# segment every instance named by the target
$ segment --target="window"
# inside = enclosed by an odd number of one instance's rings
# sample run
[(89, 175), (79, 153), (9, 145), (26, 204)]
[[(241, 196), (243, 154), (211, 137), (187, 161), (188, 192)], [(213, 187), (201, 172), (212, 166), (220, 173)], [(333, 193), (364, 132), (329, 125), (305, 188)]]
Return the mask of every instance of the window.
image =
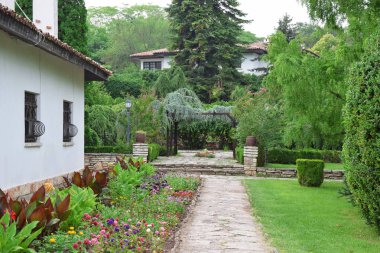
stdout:
[(38, 109), (37, 100), (37, 94), (32, 93), (28, 92), (25, 92), (25, 103), (24, 107), (25, 115), (24, 114), (25, 120), (25, 142), (28, 143), (32, 143), (37, 142), (38, 138), (39, 137), (43, 135), (45, 131), (45, 127), (43, 123), (37, 120), (37, 107)]
[(77, 134), (78, 130), (76, 126), (72, 124), (72, 103), (70, 102), (64, 101), (63, 104), (63, 142), (71, 142), (73, 137)]
[(160, 70), (162, 69), (162, 65), (161, 61), (154, 61), (150, 62), (143, 62), (143, 69), (146, 70)]

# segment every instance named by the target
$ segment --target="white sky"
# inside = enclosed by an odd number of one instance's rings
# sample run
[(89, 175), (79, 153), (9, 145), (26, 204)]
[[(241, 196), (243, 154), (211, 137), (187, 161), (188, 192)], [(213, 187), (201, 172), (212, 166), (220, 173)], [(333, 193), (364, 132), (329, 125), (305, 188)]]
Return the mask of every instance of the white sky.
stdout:
[[(245, 29), (261, 37), (266, 37), (273, 33), (274, 29), (277, 25), (278, 20), (287, 13), (293, 18), (293, 22), (310, 22), (306, 8), (299, 3), (299, 0), (238, 0), (240, 3), (240, 9), (244, 11), (247, 15), (247, 19), (254, 21), (250, 24), (245, 25)], [(117, 6), (121, 7), (125, 5), (146, 4), (152, 4), (166, 7), (170, 4), (171, 0), (105, 0), (107, 1), (99, 0), (85, 0), (87, 7), (112, 6)]]

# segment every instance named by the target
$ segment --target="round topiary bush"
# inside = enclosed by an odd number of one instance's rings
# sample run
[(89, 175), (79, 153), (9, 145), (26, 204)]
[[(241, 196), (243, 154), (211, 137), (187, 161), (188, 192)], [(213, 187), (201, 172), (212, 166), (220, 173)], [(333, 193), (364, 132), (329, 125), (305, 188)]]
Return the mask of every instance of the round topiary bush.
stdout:
[(324, 174), (323, 170), (324, 168), (324, 164), (323, 160), (298, 159), (296, 160), (297, 168), (297, 173), (298, 181), (302, 186), (315, 187), (319, 187), (323, 182), (324, 178)]
[(346, 133), (343, 150), (343, 156), (347, 172), (346, 175), (348, 186), (353, 195), (355, 201), (361, 208), (362, 212), (369, 223), (376, 226), (380, 231), (380, 30), (367, 44), (368, 46), (363, 56), (362, 60), (353, 67), (348, 80), (347, 102), (344, 111), (344, 122)]

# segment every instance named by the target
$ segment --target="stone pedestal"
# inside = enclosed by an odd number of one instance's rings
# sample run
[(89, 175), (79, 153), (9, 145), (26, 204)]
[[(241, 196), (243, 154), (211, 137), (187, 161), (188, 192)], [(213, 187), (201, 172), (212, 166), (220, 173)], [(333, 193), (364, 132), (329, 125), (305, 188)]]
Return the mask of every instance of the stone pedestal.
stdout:
[(251, 176), (256, 176), (257, 168), (258, 149), (258, 147), (254, 146), (245, 146), (244, 149), (244, 171), (246, 175)]
[(133, 145), (133, 157), (142, 157), (145, 162), (147, 162), (148, 154), (148, 144), (142, 143), (136, 143), (134, 144)]

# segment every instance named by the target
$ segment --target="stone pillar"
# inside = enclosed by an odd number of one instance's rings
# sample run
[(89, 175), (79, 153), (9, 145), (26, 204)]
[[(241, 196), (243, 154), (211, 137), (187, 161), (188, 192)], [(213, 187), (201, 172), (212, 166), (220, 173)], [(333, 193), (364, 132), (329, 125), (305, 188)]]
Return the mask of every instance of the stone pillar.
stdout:
[(244, 149), (244, 170), (246, 175), (251, 176), (255, 176), (257, 171), (257, 165), (258, 151), (258, 147), (254, 146), (245, 146)]
[(148, 144), (142, 143), (136, 143), (134, 144), (133, 145), (133, 157), (142, 157), (145, 162), (147, 162), (148, 156)]

